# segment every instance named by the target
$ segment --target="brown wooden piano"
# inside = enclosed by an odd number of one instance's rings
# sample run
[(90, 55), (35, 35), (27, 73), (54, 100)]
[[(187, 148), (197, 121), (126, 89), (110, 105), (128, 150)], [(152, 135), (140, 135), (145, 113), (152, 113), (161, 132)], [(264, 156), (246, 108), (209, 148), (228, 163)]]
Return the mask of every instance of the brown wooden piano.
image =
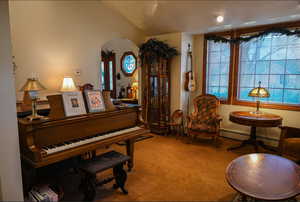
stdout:
[(131, 161), (127, 164), (130, 170), (133, 166), (134, 145), (135, 139), (144, 134), (149, 133), (149, 130), (138, 126), (139, 124), (139, 107), (128, 107), (128, 108), (96, 113), (90, 113), (82, 115), (57, 119), (39, 120), (30, 121), (25, 118), (19, 118), (19, 137), (22, 160), (28, 163), (34, 168), (38, 168), (62, 161), (66, 159), (99, 149), (121, 141), (125, 141), (126, 145), (127, 155), (131, 156)]

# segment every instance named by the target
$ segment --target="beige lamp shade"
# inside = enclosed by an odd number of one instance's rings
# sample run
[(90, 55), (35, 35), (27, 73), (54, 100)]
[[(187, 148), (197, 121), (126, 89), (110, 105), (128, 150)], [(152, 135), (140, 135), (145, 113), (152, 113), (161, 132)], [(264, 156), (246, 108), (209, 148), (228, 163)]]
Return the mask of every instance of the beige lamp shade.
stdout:
[(132, 83), (132, 88), (138, 88), (138, 82), (136, 81)]
[(47, 89), (37, 80), (38, 79), (33, 78), (29, 78), (24, 85), (20, 90), (21, 91), (38, 91)]
[(262, 87), (261, 88), (261, 83), (259, 80), (259, 86), (255, 88), (254, 88), (249, 92), (248, 96), (253, 97), (265, 98), (270, 97), (270, 95), (267, 89)]
[(77, 89), (73, 80), (71, 77), (64, 77), (61, 90), (63, 92), (68, 92), (77, 91)]

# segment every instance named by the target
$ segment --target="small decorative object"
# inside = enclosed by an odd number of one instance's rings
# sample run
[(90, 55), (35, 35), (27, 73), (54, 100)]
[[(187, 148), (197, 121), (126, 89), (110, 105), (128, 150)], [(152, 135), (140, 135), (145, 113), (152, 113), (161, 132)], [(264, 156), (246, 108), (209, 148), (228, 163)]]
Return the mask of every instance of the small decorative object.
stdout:
[(117, 76), (117, 80), (121, 80), (121, 74), (119, 73), (117, 73), (116, 78)]
[(62, 85), (61, 92), (70, 92), (77, 91), (77, 89), (73, 80), (71, 77), (64, 77)]
[(126, 90), (127, 98), (132, 98), (132, 89), (130, 83), (129, 83), (127, 87), (127, 92)]
[(94, 86), (92, 84), (88, 83), (85, 84), (79, 87), (80, 91), (82, 91), (82, 92), (86, 90), (93, 90), (94, 88)]
[(32, 108), (32, 115), (28, 116), (27, 118), (31, 121), (37, 119), (41, 119), (43, 116), (38, 115), (37, 112), (37, 103), (38, 97), (37, 92), (41, 90), (45, 90), (46, 89), (38, 80), (34, 78), (30, 78), (30, 80), (29, 78), (23, 87), (22, 87), (20, 91), (24, 91), (23, 104), (26, 105), (30, 104), (31, 102)]
[(111, 111), (115, 110), (116, 108), (114, 104), (112, 103), (111, 98), (111, 91), (102, 91), (103, 98), (105, 105), (106, 110)]
[(122, 86), (120, 89), (118, 97), (120, 99), (125, 97), (125, 88)]
[(104, 111), (105, 109), (105, 105), (103, 99), (102, 94), (100, 90), (85, 90), (84, 92), (88, 109), (89, 112), (97, 112)]
[(248, 96), (253, 97), (257, 98), (256, 99), (256, 111), (251, 113), (259, 114), (263, 113), (259, 110), (260, 104), (259, 98), (266, 98), (270, 97), (270, 95), (267, 89), (262, 87), (261, 86), (261, 81), (259, 81), (259, 86), (255, 88), (254, 88), (249, 92)]
[(121, 69), (126, 76), (132, 76), (135, 71), (137, 68), (137, 59), (133, 52), (129, 51), (127, 52), (125, 52), (121, 58)]
[(86, 111), (82, 94), (80, 91), (76, 91), (78, 92), (63, 92), (62, 94), (65, 116), (73, 116), (77, 115), (86, 114)]
[(133, 98), (136, 99), (137, 99), (138, 84), (138, 83), (139, 82), (135, 81), (132, 83), (132, 90)]

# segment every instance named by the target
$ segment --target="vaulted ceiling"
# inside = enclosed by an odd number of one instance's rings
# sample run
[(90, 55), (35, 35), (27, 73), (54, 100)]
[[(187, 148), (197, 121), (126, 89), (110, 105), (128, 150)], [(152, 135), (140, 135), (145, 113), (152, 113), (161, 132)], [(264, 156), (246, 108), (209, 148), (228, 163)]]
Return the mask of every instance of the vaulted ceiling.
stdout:
[[(300, 4), (299, 0), (250, 0), (225, 0), (221, 1), (213, 0), (208, 1), (206, 0), (104, 0), (103, 2), (112, 8), (116, 10), (136, 26), (142, 30), (148, 35), (160, 34), (174, 32), (204, 33), (232, 29), (232, 28), (252, 26), (266, 24), (271, 24), (279, 22), (300, 20)], [(215, 18), (219, 15), (224, 15), (224, 23), (217, 23)]]

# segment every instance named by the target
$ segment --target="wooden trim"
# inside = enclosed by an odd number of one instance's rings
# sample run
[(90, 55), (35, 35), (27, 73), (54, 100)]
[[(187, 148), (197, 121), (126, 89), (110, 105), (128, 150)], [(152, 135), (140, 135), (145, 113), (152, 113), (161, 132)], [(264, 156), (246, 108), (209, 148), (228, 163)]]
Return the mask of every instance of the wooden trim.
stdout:
[[(105, 89), (102, 90), (112, 91), (111, 92), (111, 96), (112, 98), (116, 98), (116, 60), (115, 53), (114, 53), (108, 57), (105, 57), (105, 55), (103, 51), (101, 53), (101, 62), (104, 62), (104, 81)], [(113, 69), (113, 90), (110, 90), (110, 83), (109, 66), (109, 62), (112, 61)], [(101, 75), (100, 76), (101, 78)]]
[[(137, 58), (133, 52), (132, 51), (128, 51), (126, 52), (122, 55), (122, 56), (120, 60), (121, 70), (125, 76), (129, 77), (133, 76), (133, 75), (137, 69)], [(127, 56), (129, 55), (132, 55), (135, 59), (135, 68), (133, 72), (132, 73), (128, 73), (123, 70), (123, 59)]]
[[(260, 108), (267, 108), (272, 109), (285, 110), (296, 111), (300, 111), (300, 105), (284, 104), (273, 104), (265, 103), (261, 102), (260, 104)], [(235, 99), (233, 102), (234, 105), (239, 105), (252, 107), (256, 107), (256, 102), (253, 102), (243, 101)]]
[(203, 67), (202, 82), (202, 94), (206, 94), (207, 93), (206, 90), (206, 77), (207, 61), (207, 41), (204, 37), (204, 42), (203, 57), (203, 65), (202, 69)]

